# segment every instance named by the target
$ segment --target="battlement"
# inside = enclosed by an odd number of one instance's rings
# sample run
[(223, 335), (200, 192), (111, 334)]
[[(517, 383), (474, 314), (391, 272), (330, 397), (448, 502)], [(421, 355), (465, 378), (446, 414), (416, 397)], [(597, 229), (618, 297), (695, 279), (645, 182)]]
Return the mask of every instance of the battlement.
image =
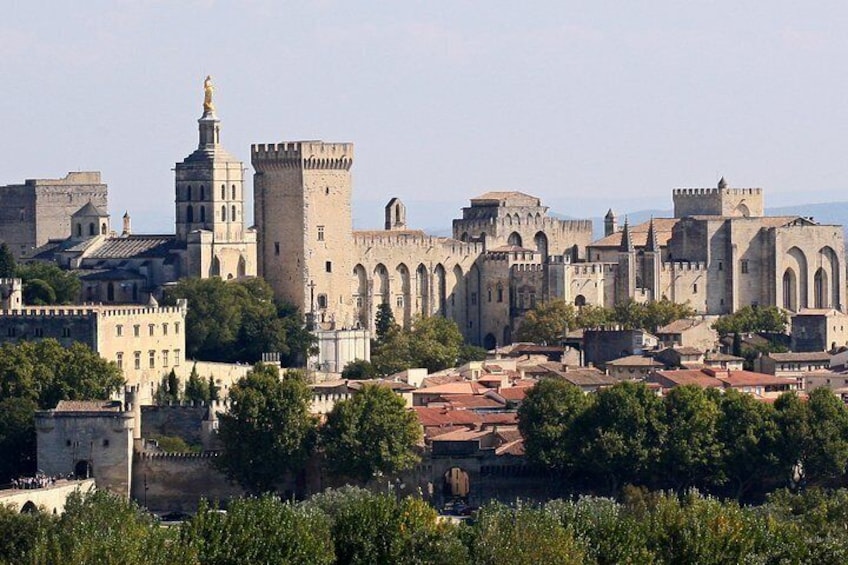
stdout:
[(515, 272), (544, 272), (545, 268), (545, 265), (539, 264), (517, 264), (512, 266), (512, 270)]
[(143, 306), (133, 307), (123, 306), (84, 305), (80, 307), (32, 306), (19, 309), (0, 310), (0, 316), (5, 317), (88, 317), (96, 315), (107, 317), (123, 317), (153, 314), (183, 314), (185, 309), (181, 306)]
[(483, 242), (464, 242), (450, 238), (427, 235), (422, 232), (420, 234), (402, 233), (389, 231), (379, 232), (369, 231), (367, 232), (353, 232), (353, 239), (354, 245), (363, 248), (377, 247), (382, 248), (412, 247), (417, 248), (427, 248), (436, 247), (445, 248), (450, 247), (451, 253), (455, 255), (462, 254), (467, 255), (472, 254), (476, 255), (483, 252)]
[(300, 141), (296, 142), (284, 142), (276, 144), (251, 144), (251, 162), (258, 173), (266, 170), (290, 168), (349, 170), (353, 162), (354, 149), (352, 143), (325, 143), (321, 141)]
[(101, 174), (99, 171), (79, 171), (75, 172), (71, 171), (64, 178), (58, 179), (26, 179), (24, 183), (28, 186), (66, 186), (89, 185), (102, 185)]
[(190, 452), (169, 453), (157, 452), (149, 452), (145, 451), (136, 454), (142, 459), (173, 460), (192, 460), (196, 461), (213, 459), (219, 457), (220, 453), (216, 451)]
[(694, 271), (707, 271), (707, 267), (706, 263), (700, 262), (693, 262), (681, 261), (679, 262), (664, 262), (661, 266), (662, 271), (667, 272)]
[(699, 197), (707, 195), (714, 195), (725, 194), (737, 196), (752, 195), (763, 195), (763, 188), (725, 188), (721, 189), (717, 188), (675, 188), (673, 191), (673, 197)]
[(606, 273), (610, 273), (616, 270), (619, 264), (615, 263), (600, 263), (595, 262), (591, 263), (574, 263), (570, 264), (571, 272), (575, 275), (592, 275), (596, 274), (600, 275)]

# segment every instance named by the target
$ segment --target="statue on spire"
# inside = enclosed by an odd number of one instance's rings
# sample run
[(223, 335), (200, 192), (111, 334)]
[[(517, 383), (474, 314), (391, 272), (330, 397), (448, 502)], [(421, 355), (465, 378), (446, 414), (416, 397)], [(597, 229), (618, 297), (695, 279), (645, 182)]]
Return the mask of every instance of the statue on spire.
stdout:
[(214, 91), (214, 85), (213, 87), (211, 76), (208, 75), (204, 82), (204, 104), (203, 102), (204, 115), (211, 114), (215, 114), (215, 108), (212, 99)]

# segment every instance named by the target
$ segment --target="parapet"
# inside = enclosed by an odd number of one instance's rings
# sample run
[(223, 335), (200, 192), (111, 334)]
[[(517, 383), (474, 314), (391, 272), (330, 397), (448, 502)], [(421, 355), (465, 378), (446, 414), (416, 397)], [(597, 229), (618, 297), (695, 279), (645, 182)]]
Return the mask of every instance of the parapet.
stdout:
[(251, 161), (254, 167), (259, 173), (266, 170), (288, 168), (349, 170), (353, 162), (354, 149), (352, 143), (327, 143), (320, 141), (300, 141), (296, 142), (284, 142), (276, 144), (251, 144)]
[(29, 186), (46, 186), (67, 185), (71, 186), (78, 185), (98, 185), (102, 184), (100, 171), (78, 171), (76, 172), (69, 172), (64, 178), (58, 179), (26, 179), (25, 184)]

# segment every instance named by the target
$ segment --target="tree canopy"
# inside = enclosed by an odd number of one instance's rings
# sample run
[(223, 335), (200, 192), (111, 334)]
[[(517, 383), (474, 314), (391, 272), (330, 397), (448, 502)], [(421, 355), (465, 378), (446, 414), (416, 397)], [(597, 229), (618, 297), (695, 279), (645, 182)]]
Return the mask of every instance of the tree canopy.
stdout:
[(31, 305), (68, 304), (76, 302), (80, 293), (81, 283), (78, 277), (72, 272), (60, 269), (55, 263), (34, 262), (17, 266), (17, 276), (22, 279), (24, 303)]
[(219, 415), (219, 437), (224, 449), (216, 464), (230, 477), (248, 491), (254, 493), (270, 492), (289, 473), (297, 473), (302, 469), (313, 450), (317, 437), (317, 419), (309, 413), (312, 395), (301, 372), (289, 371), (281, 380), (276, 367), (258, 364), (230, 389), (230, 410)]
[(391, 325), (382, 337), (372, 343), (372, 363), (378, 374), (388, 375), (414, 367), (424, 367), (433, 372), (455, 366), (462, 354), (475, 355), (476, 351), (463, 348), (463, 336), (454, 321), (439, 316), (417, 317), (413, 320), (411, 329), (400, 328), (397, 324)]
[(776, 307), (745, 306), (730, 314), (722, 316), (713, 324), (713, 328), (722, 336), (731, 334), (765, 332), (774, 333), (785, 333), (788, 321), (788, 317), (784, 311)]
[(321, 429), (321, 440), (327, 464), (331, 470), (340, 475), (366, 481), (377, 474), (391, 475), (410, 468), (419, 458), (416, 447), (421, 438), (422, 431), (416, 415), (406, 408), (405, 401), (388, 387), (366, 384), (350, 398), (336, 403)]
[(33, 418), (35, 409), (53, 409), (60, 400), (85, 400), (106, 399), (123, 385), (124, 381), (120, 371), (114, 363), (106, 361), (85, 345), (78, 343), (66, 348), (53, 339), (46, 339), (41, 341), (16, 344), (7, 343), (0, 346), (0, 453), (6, 454), (0, 460), (0, 481), (10, 478), (14, 475), (33, 471), (35, 460), (35, 435)]
[(0, 278), (11, 278), (16, 276), (17, 265), (14, 257), (7, 243), (4, 242), (0, 244)]
[(213, 361), (254, 363), (260, 360), (263, 353), (280, 353), (286, 365), (302, 363), (314, 344), (314, 337), (304, 328), (300, 315), (289, 305), (275, 303), (272, 290), (268, 284), (261, 279), (256, 278), (237, 281), (225, 281), (214, 277), (209, 279), (187, 278), (166, 289), (163, 304), (174, 305), (179, 298), (187, 299), (189, 305), (186, 320), (186, 348), (188, 357)]

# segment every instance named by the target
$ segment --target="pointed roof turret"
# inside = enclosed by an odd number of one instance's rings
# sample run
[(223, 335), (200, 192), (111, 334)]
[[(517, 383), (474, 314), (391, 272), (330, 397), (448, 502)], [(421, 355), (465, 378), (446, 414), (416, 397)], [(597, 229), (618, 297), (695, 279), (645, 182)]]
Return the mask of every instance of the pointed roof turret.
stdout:
[(99, 209), (89, 200), (84, 206), (72, 214), (72, 217), (79, 217), (81, 216), (90, 217), (94, 216), (99, 217), (105, 217), (109, 215)]
[(613, 210), (610, 208), (606, 214), (605, 217), (605, 219), (614, 219), (617, 217), (616, 216)]
[(718, 183), (718, 187), (719, 189), (723, 189), (728, 188), (728, 184), (725, 178), (725, 177), (722, 176), (719, 181)]
[(659, 246), (654, 225), (653, 217), (651, 217), (647, 236), (646, 246), (645, 251), (655, 252), (659, 251)]
[(628, 221), (627, 217), (625, 216), (624, 226), (623, 227), (621, 240), (620, 251), (625, 252), (633, 252), (634, 248), (632, 240), (630, 233)]

